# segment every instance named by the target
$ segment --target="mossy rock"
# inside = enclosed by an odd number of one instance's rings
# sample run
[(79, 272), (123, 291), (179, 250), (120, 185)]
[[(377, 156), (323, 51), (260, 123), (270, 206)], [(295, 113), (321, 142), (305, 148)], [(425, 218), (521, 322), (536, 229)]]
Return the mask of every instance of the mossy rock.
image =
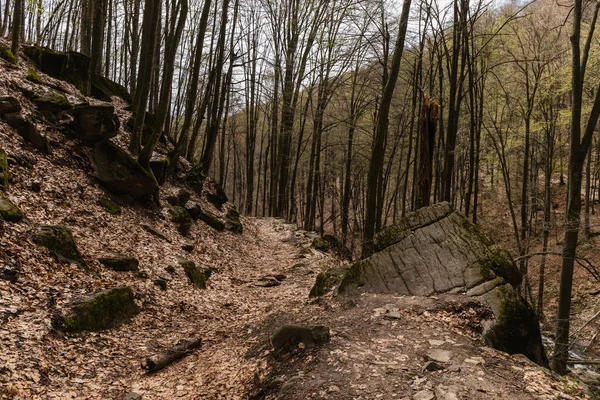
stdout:
[(189, 243), (191, 244), (186, 244), (182, 245), (182, 249), (187, 252), (190, 253), (194, 250), (195, 246), (196, 245)]
[(109, 213), (113, 215), (117, 215), (121, 213), (121, 207), (117, 204), (108, 198), (106, 197), (100, 197), (98, 200), (98, 204), (102, 207)]
[(0, 96), (0, 116), (11, 113), (19, 113), (21, 110), (21, 106), (19, 102), (15, 97), (9, 96)]
[(13, 128), (14, 128), (21, 137), (39, 151), (45, 154), (51, 154), (52, 152), (49, 139), (38, 131), (33, 119), (29, 116), (24, 116), (17, 113), (6, 113), (3, 117), (6, 122)]
[(332, 291), (336, 286), (340, 284), (343, 279), (346, 272), (346, 268), (334, 268), (324, 272), (322, 272), (317, 275), (315, 283), (310, 292), (309, 295), (310, 298), (322, 296)]
[(34, 46), (23, 46), (23, 52), (37, 67), (42, 72), (54, 78), (66, 81), (72, 84), (81, 91), (84, 91), (87, 85), (90, 59), (82, 53), (74, 52), (59, 52), (46, 47)]
[(39, 109), (43, 111), (47, 111), (51, 113), (59, 113), (71, 109), (73, 106), (66, 97), (66, 96), (55, 91), (50, 91), (40, 96), (34, 96), (31, 100)]
[(131, 288), (126, 286), (122, 286), (95, 294), (91, 299), (82, 302), (73, 306), (72, 312), (66, 316), (60, 325), (60, 329), (66, 332), (99, 331), (118, 327), (123, 323), (139, 313), (139, 309), (134, 300), (134, 294)]
[(123, 86), (111, 80), (100, 75), (94, 74), (92, 78), (91, 87), (91, 95), (96, 98), (103, 101), (112, 101), (112, 97), (116, 96), (121, 98), (127, 102), (132, 103), (132, 98), (128, 90)]
[(329, 242), (320, 237), (316, 237), (318, 238), (314, 238), (311, 245), (317, 250), (321, 251), (322, 252), (328, 252), (331, 247)]
[(64, 226), (38, 225), (34, 233), (33, 238), (34, 243), (45, 247), (57, 254), (60, 260), (67, 262), (73, 262), (87, 268), (87, 266), (77, 246), (71, 231), (70, 229)]
[(171, 221), (177, 224), (179, 232), (184, 236), (188, 234), (193, 222), (192, 218), (185, 208), (180, 206), (169, 207), (169, 210)]
[(106, 267), (115, 271), (123, 272), (130, 271), (139, 271), (139, 261), (135, 257), (119, 254), (111, 256), (102, 257), (97, 260)]
[(541, 339), (538, 319), (533, 309), (509, 283), (497, 287), (483, 296), (486, 302), (492, 309), (495, 319), (491, 322), (484, 324), (483, 338), (487, 344), (499, 350), (512, 354), (523, 354), (533, 361), (540, 365), (548, 367), (548, 360)]
[(10, 175), (9, 171), (8, 162), (8, 158), (6, 153), (0, 146), (0, 188), (3, 189), (7, 189), (8, 187)]
[(16, 65), (17, 64), (17, 60), (16, 58), (12, 52), (9, 47), (0, 42), (0, 58), (1, 58), (11, 63)]
[(6, 198), (0, 193), (0, 219), (10, 222), (19, 222), (23, 220), (24, 216), (23, 212), (19, 209), (16, 205)]
[(230, 208), (227, 213), (225, 219), (225, 228), (229, 231), (240, 234), (244, 233), (243, 232), (243, 226), (240, 220), (240, 215), (234, 208)]
[(193, 261), (181, 258), (179, 259), (179, 263), (183, 268), (188, 278), (193, 285), (200, 289), (206, 289), (206, 283), (210, 276), (212, 272), (209, 268), (202, 269), (198, 268)]
[(198, 218), (210, 226), (218, 231), (222, 231), (225, 229), (225, 225), (223, 221), (218, 217), (214, 214), (209, 211), (201, 209)]
[(172, 195), (167, 197), (167, 201), (170, 205), (175, 206), (185, 207), (185, 206), (190, 199), (191, 197), (191, 193), (186, 189), (183, 188), (178, 191), (176, 195)]
[(192, 167), (192, 169), (186, 174), (186, 181), (195, 192), (199, 195), (201, 195), (203, 190), (203, 184), (206, 178), (206, 176), (202, 171), (201, 165), (197, 164)]
[(29, 68), (28, 71), (26, 78), (26, 80), (37, 84), (41, 84), (45, 83), (43, 81), (37, 72), (33, 68)]
[[(142, 135), (141, 139), (142, 145), (145, 145), (156, 130), (157, 128), (156, 123), (156, 119), (155, 115), (148, 112), (146, 112), (144, 119), (144, 125), (142, 128)], [(135, 114), (133, 117), (127, 120), (126, 125), (127, 129), (132, 133), (134, 128), (135, 122)], [(161, 135), (158, 142), (166, 143), (165, 135)]]

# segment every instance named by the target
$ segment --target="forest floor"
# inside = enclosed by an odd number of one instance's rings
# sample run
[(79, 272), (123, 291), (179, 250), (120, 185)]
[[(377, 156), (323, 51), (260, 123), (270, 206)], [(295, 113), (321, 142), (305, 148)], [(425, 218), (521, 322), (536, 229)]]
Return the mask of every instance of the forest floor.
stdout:
[[(560, 399), (587, 398), (582, 385), (570, 378), (560, 378), (518, 356), (509, 356), (484, 346), (479, 336), (479, 305), (446, 295), (425, 298), (367, 294), (354, 298), (308, 298), (317, 273), (340, 263), (336, 258), (309, 248), (313, 235), (276, 219), (242, 218), (245, 233), (218, 232), (199, 221), (185, 238), (170, 221), (166, 209), (122, 202), (120, 215), (110, 215), (96, 203), (101, 196), (111, 196), (95, 180), (88, 162), (90, 149), (64, 134), (64, 124), (38, 121), (38, 129), (51, 140), (52, 155), (41, 155), (0, 120), (0, 144), (9, 156), (11, 183), (4, 195), (23, 210), (27, 219), (19, 224), (0, 222), (0, 399), (121, 399), (129, 392), (138, 392), (145, 399), (242, 399), (246, 398), (319, 399)], [(73, 301), (121, 284), (131, 286), (141, 313), (119, 328), (92, 333), (64, 334), (51, 327), (54, 316), (66, 310)], [(300, 348), (286, 361), (274, 361), (269, 338), (283, 323), (325, 324), (331, 328), (331, 342), (312, 348)], [(35, 224), (63, 224), (70, 228), (92, 274), (75, 265), (62, 263), (49, 251), (32, 243), (31, 233)], [(146, 374), (141, 365), (145, 358), (189, 337), (201, 337), (202, 347), (155, 374)], [(26, 113), (36, 112), (21, 92), (46, 90), (25, 80), (28, 65), (7, 68), (0, 60), (0, 91), (18, 98)], [(101, 267), (97, 257), (118, 253), (131, 254), (140, 261), (140, 272), (115, 272)], [(182, 256), (214, 271), (204, 291), (193, 286), (177, 262)], [(278, 287), (260, 287), (258, 279), (273, 273), (287, 276)], [(39, 73), (45, 82), (64, 87), (73, 103), (82, 100), (74, 88)], [(141, 224), (152, 224), (172, 240), (168, 242), (146, 232)], [(176, 193), (180, 186), (169, 183), (161, 187), (160, 198)], [(193, 193), (192, 199), (221, 216), (203, 197)], [(442, 370), (426, 371), (426, 358), (433, 359)], [(153, 283), (158, 277), (169, 281), (165, 292)], [(126, 142), (127, 134), (121, 130), (116, 142)], [(181, 248), (191, 242), (195, 248), (190, 254)], [(123, 121), (127, 116), (116, 103)]]

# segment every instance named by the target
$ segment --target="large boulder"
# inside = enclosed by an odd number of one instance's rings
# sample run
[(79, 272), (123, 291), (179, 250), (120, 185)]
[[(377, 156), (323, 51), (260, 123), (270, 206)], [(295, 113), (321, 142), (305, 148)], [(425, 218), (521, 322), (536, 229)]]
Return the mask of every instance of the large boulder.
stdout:
[(66, 81), (72, 84), (83, 92), (87, 84), (90, 59), (82, 53), (74, 52), (61, 52), (53, 50), (49, 48), (37, 46), (23, 46), (23, 52), (28, 58), (35, 63), (39, 70), (48, 75), (54, 78)]
[(152, 194), (157, 192), (159, 188), (156, 182), (148, 172), (135, 160), (126, 152), (109, 140), (102, 140), (95, 145), (91, 155), (91, 161), (95, 176), (104, 184), (109, 191), (118, 194), (125, 194), (129, 195), (135, 199), (139, 199), (147, 195)]
[(118, 118), (115, 114), (114, 105), (106, 103), (98, 105), (84, 105), (75, 107), (72, 111), (73, 119), (73, 129), (76, 137), (88, 143), (93, 143), (116, 136), (119, 126), (119, 122)]
[(132, 102), (132, 98), (130, 94), (127, 89), (123, 86), (111, 80), (100, 75), (92, 75), (91, 94), (92, 96), (103, 101), (112, 101), (112, 97), (116, 96), (121, 98), (126, 101), (130, 103)]
[(63, 261), (76, 263), (82, 266), (86, 267), (86, 264), (77, 246), (71, 231), (70, 229), (64, 226), (38, 225), (33, 235), (33, 241), (37, 244), (45, 247), (52, 251)]
[(98, 293), (89, 299), (75, 304), (69, 314), (63, 318), (57, 324), (60, 330), (67, 332), (98, 331), (111, 328), (116, 328), (126, 321), (139, 313), (139, 309), (134, 300), (134, 293), (130, 287), (122, 286)]
[(30, 116), (24, 116), (18, 113), (6, 113), (3, 117), (6, 122), (13, 128), (14, 128), (21, 137), (39, 151), (45, 154), (51, 154), (52, 152), (49, 141), (46, 136), (39, 132), (33, 120)]
[(386, 293), (420, 296), (449, 293), (470, 296), (489, 306), (494, 314), (494, 318), (481, 322), (484, 327), (483, 338), (489, 345), (512, 354), (521, 353), (540, 365), (547, 366), (548, 362), (542, 343), (538, 321), (531, 307), (518, 293), (516, 289), (520, 284), (522, 278), (511, 256), (494, 243), (447, 203), (441, 203), (410, 214), (397, 225), (382, 231), (376, 238), (376, 246), (380, 251), (368, 258), (355, 263), (346, 271), (338, 289), (339, 295), (359, 292)]

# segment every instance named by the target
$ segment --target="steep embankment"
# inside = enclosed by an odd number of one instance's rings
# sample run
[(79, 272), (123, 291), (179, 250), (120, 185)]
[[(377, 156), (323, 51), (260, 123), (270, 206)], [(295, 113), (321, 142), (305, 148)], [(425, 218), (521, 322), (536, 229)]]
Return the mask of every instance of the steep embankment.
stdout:
[[(452, 296), (402, 296), (369, 294), (340, 299), (325, 297), (310, 301), (308, 295), (317, 273), (339, 263), (328, 255), (309, 249), (312, 236), (274, 219), (241, 218), (244, 232), (219, 231), (198, 219), (183, 237), (181, 221), (175, 223), (173, 209), (132, 201), (131, 196), (114, 196), (99, 183), (89, 160), (93, 148), (74, 136), (67, 104), (101, 104), (98, 100), (83, 97), (74, 86), (42, 74), (26, 61), (17, 67), (0, 60), (0, 95), (16, 98), (20, 116), (31, 116), (25, 138), (16, 132), (23, 127), (0, 116), (0, 145), (7, 155), (10, 179), (2, 194), (26, 215), (21, 222), (0, 221), (0, 397), (23, 399), (77, 398), (120, 399), (133, 390), (147, 399), (193, 399), (286, 398), (374, 399), (379, 398), (451, 399), (456, 398), (482, 399), (583, 398), (580, 388), (518, 357), (511, 357), (481, 345), (479, 320), (489, 311), (476, 302), (468, 302)], [(131, 288), (139, 313), (122, 325), (97, 332), (64, 333), (64, 317), (77, 300), (121, 285)], [(269, 338), (280, 325), (291, 322), (328, 325), (331, 329), (331, 342), (309, 349), (297, 348), (290, 357), (275, 362)], [(40, 224), (69, 227), (81, 254), (80, 264), (65, 262), (34, 239)], [(181, 338), (200, 337), (203, 347), (155, 374), (146, 374), (141, 365), (145, 357), (170, 347)], [(193, 190), (185, 203), (225, 219), (231, 203), (220, 210), (205, 199), (211, 189), (207, 182), (204, 190)], [(98, 258), (122, 253), (139, 261), (128, 271), (114, 271), (99, 263)], [(112, 141), (125, 147), (129, 136), (125, 128), (130, 115), (123, 100), (112, 99), (121, 125)], [(200, 289), (189, 280), (182, 257), (211, 272), (206, 289)], [(160, 188), (160, 198), (177, 197), (183, 183), (167, 183)], [(119, 206), (120, 212), (103, 202), (107, 198)], [(143, 226), (151, 226), (163, 233), (161, 238)], [(285, 275), (265, 280), (259, 280), (266, 275)], [(49, 93), (60, 95), (37, 101)]]

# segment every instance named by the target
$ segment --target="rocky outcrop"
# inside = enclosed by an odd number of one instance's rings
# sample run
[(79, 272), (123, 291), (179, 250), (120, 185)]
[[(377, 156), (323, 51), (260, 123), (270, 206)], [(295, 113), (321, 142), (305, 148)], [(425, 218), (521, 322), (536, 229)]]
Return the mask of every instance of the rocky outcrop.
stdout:
[(225, 217), (225, 229), (232, 232), (240, 234), (244, 233), (243, 232), (243, 226), (240, 220), (240, 215), (234, 208), (230, 208), (227, 213)]
[(169, 157), (163, 157), (161, 158), (155, 158), (150, 161), (150, 168), (157, 181), (160, 186), (166, 181), (168, 170), (170, 163)]
[(113, 104), (101, 104), (99, 105), (84, 105), (75, 107), (72, 111), (73, 119), (73, 128), (74, 134), (77, 138), (86, 142), (92, 144), (104, 139), (108, 139), (116, 136), (119, 126), (119, 121), (115, 113)]
[(119, 97), (126, 101), (130, 103), (132, 102), (132, 98), (130, 94), (127, 89), (123, 86), (111, 80), (100, 75), (93, 75), (92, 79), (91, 90), (91, 95), (99, 100), (106, 101), (110, 102), (114, 96)]
[(71, 109), (72, 105), (66, 97), (66, 96), (62, 94), (55, 91), (49, 91), (41, 95), (36, 95), (32, 97), (31, 101), (36, 105), (39, 110), (44, 111), (51, 113), (59, 113)]
[(3, 115), (3, 119), (13, 128), (14, 128), (21, 137), (39, 151), (45, 154), (51, 154), (52, 152), (49, 141), (46, 136), (45, 136), (38, 131), (33, 119), (29, 116), (24, 116), (18, 113), (8, 113)]
[(116, 194), (125, 194), (129, 195), (135, 199), (140, 199), (147, 195), (158, 192), (158, 186), (156, 182), (148, 172), (135, 160), (119, 147), (109, 140), (103, 140), (96, 144), (91, 154), (91, 161), (95, 176), (101, 181), (108, 190)]
[(38, 225), (35, 230), (33, 237), (33, 241), (37, 244), (45, 247), (52, 251), (63, 261), (76, 263), (82, 266), (86, 267), (86, 264), (77, 246), (71, 231), (70, 229), (64, 226)]
[(131, 318), (139, 313), (139, 309), (134, 300), (134, 295), (132, 289), (126, 286), (122, 286), (105, 291), (99, 293), (87, 300), (79, 302), (73, 306), (72, 310), (68, 315), (57, 322), (58, 328), (66, 332), (98, 331), (117, 327), (127, 320)]
[(521, 282), (521, 276), (510, 255), (492, 242), (463, 216), (446, 202), (413, 212), (395, 226), (384, 230), (376, 237), (376, 245), (380, 251), (372, 256), (356, 263), (347, 270), (338, 289), (338, 294), (349, 294), (354, 292), (389, 293), (422, 296), (447, 293), (471, 296), (489, 306), (494, 314), (494, 318), (484, 322), (484, 339), (489, 345), (512, 354), (521, 353), (541, 365), (547, 366), (548, 361), (542, 345), (538, 321), (532, 309), (515, 289)]

